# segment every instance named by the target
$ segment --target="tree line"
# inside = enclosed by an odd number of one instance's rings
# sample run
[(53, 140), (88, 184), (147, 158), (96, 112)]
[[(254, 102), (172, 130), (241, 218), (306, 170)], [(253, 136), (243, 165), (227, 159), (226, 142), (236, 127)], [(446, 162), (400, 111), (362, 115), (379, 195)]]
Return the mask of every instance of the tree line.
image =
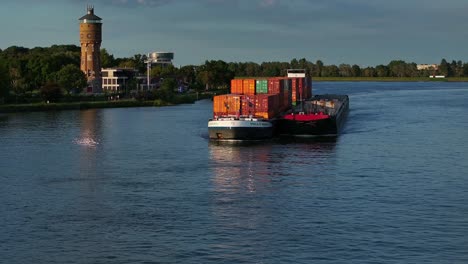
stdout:
[[(386, 65), (378, 65), (374, 67), (361, 67), (355, 64), (326, 65), (320, 60), (313, 62), (303, 59), (293, 59), (289, 62), (227, 62), (220, 60), (207, 60), (203, 65), (188, 65), (177, 67), (171, 65), (163, 67), (159, 66), (152, 67), (150, 75), (156, 78), (171, 79), (197, 90), (203, 90), (217, 88), (227, 88), (230, 84), (230, 80), (235, 77), (264, 77), (285, 76), (288, 68), (305, 69), (308, 75), (314, 77), (426, 77), (430, 75), (443, 75), (447, 77), (468, 77), (468, 63), (454, 60), (450, 62), (443, 58), (436, 69), (417, 70), (417, 63), (394, 60)], [(15, 46), (0, 51), (0, 103), (13, 96), (38, 93), (42, 90), (58, 89), (68, 94), (73, 93), (80, 93), (86, 85), (86, 78), (80, 69), (80, 47), (73, 45), (54, 45), (46, 48), (38, 47), (32, 49)], [(117, 67), (137, 69), (140, 74), (146, 74), (146, 55), (139, 54), (126, 58), (116, 58), (105, 49), (101, 49), (101, 63), (103, 68)]]

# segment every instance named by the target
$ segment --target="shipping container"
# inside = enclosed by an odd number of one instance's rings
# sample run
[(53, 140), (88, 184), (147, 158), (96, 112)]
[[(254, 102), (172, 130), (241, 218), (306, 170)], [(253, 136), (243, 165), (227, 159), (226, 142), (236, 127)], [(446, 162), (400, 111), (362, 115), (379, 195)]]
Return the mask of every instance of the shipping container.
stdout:
[(260, 94), (255, 96), (255, 112), (257, 116), (261, 116), (265, 118), (271, 118), (277, 115), (278, 115), (279, 111), (280, 111), (279, 106), (279, 95), (264, 94)]
[(272, 78), (268, 79), (268, 93), (271, 94), (280, 94), (282, 89), (284, 89), (283, 83), (281, 79), (277, 78)]
[(255, 95), (245, 95), (242, 97), (241, 108), (241, 115), (248, 116), (254, 116), (255, 114)]
[(261, 117), (265, 119), (271, 119), (277, 116), (277, 113), (269, 112), (256, 112), (255, 115), (257, 117)]
[(231, 82), (231, 94), (243, 94), (243, 80), (241, 79), (232, 79)]
[(297, 99), (298, 101), (303, 100), (305, 96), (304, 95), (304, 78), (299, 78), (295, 79), (297, 80), (297, 88), (298, 86)]
[(213, 96), (213, 114), (214, 116), (233, 115), (241, 115), (240, 111), (242, 98), (242, 95), (228, 94), (224, 95)]
[(291, 81), (291, 99), (293, 106), (297, 102), (298, 98), (298, 93), (297, 80), (296, 78), (292, 78)]
[(282, 110), (285, 110), (291, 108), (292, 102), (292, 79), (290, 78), (285, 77), (283, 78), (279, 78), (282, 80), (283, 84), (284, 91), (285, 109)]
[(268, 80), (264, 79), (257, 79), (256, 82), (256, 94), (265, 94), (269, 93), (269, 85)]
[(256, 91), (255, 92), (256, 80), (254, 79), (242, 79), (243, 83), (243, 94), (250, 95), (254, 95)]

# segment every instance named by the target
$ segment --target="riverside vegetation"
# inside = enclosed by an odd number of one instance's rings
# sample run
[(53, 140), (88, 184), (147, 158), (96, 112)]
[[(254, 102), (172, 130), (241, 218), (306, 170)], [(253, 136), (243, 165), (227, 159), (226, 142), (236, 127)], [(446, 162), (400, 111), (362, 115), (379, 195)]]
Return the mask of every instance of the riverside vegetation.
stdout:
[[(86, 78), (79, 68), (80, 58), (80, 47), (73, 45), (55, 45), (46, 48), (38, 47), (32, 49), (14, 46), (0, 51), (0, 111), (6, 111), (62, 109), (78, 109), (94, 107), (113, 107), (159, 105), (166, 105), (190, 102), (211, 96), (211, 93), (219, 89), (227, 90), (230, 84), (230, 80), (236, 76), (265, 77), (284, 76), (289, 68), (302, 68), (317, 81), (430, 81), (429, 75), (443, 75), (447, 77), (436, 81), (468, 81), (468, 63), (453, 60), (452, 62), (442, 59), (437, 69), (417, 70), (416, 63), (410, 63), (400, 60), (392, 60), (389, 64), (363, 68), (357, 65), (344, 64), (336, 65), (325, 65), (320, 59), (314, 63), (304, 59), (294, 59), (289, 62), (225, 62), (221, 60), (210, 60), (201, 65), (188, 65), (177, 68), (171, 65), (164, 67), (152, 67), (150, 77), (157, 83), (155, 90), (142, 92), (138, 90), (137, 79), (129, 80), (126, 87), (117, 93), (105, 93), (101, 95), (88, 95), (82, 92), (86, 84)], [(136, 69), (140, 74), (146, 74), (146, 55), (138, 54), (128, 58), (116, 58), (105, 49), (101, 49), (102, 68), (116, 67)], [(176, 91), (182, 86), (189, 92), (180, 93)], [(112, 100), (119, 97), (119, 103)]]

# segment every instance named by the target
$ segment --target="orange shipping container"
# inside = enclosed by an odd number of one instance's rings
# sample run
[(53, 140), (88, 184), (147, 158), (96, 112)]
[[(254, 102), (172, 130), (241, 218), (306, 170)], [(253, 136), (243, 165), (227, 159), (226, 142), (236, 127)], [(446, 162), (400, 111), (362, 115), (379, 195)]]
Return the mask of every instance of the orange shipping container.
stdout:
[(272, 118), (276, 117), (277, 113), (273, 112), (256, 112), (255, 115), (257, 117), (261, 117), (267, 119), (272, 119)]
[(250, 95), (255, 95), (256, 91), (255, 87), (256, 83), (256, 80), (254, 79), (243, 79), (243, 94)]
[(298, 93), (297, 80), (296, 78), (292, 78), (291, 87), (292, 92), (291, 95), (292, 103), (295, 103), (298, 99)]
[(239, 115), (241, 106), (242, 96), (240, 95), (230, 94), (225, 95), (213, 96), (213, 115), (215, 116), (230, 115)]
[(243, 80), (241, 79), (232, 79), (231, 82), (231, 94), (243, 94)]

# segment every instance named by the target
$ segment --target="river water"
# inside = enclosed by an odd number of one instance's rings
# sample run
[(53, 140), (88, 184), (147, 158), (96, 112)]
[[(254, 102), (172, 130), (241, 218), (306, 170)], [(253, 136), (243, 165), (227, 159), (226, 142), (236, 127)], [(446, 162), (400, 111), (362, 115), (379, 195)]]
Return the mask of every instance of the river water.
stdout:
[(138, 108), (8, 114), (0, 117), (0, 262), (5, 263), (468, 263), (468, 83), (333, 83), (314, 83), (314, 93), (340, 93), (350, 95), (350, 113), (342, 135), (335, 140), (276, 140), (253, 144), (211, 144), (207, 138), (207, 120), (211, 115), (212, 101), (201, 101), (191, 105), (157, 108)]

